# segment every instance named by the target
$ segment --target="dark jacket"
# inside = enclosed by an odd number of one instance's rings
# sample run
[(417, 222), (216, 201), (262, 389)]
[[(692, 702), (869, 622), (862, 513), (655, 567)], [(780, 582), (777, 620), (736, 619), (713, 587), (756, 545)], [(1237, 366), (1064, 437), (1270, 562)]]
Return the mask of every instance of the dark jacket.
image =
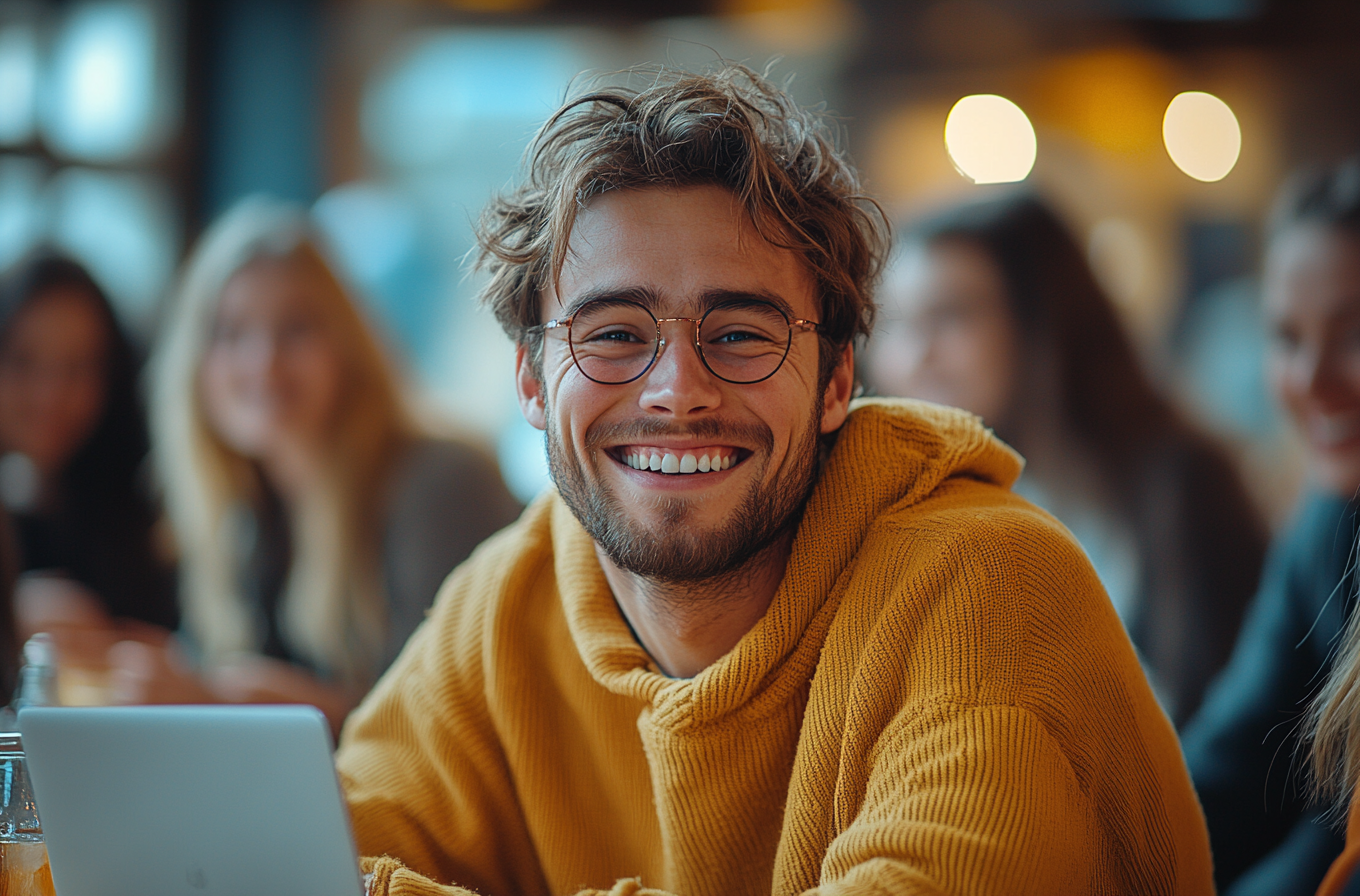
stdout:
[(1355, 599), (1351, 571), (1360, 502), (1315, 494), (1305, 499), (1288, 529), (1272, 545), (1259, 590), (1248, 612), (1231, 660), (1207, 692), (1203, 706), (1183, 732), (1183, 750), (1207, 818), (1214, 855), (1216, 883), (1225, 896), (1311, 896), (1343, 844), (1342, 834), (1319, 820), (1320, 810), (1308, 804), (1304, 752), (1297, 737), (1310, 700), (1330, 671), (1331, 659)]
[(100, 599), (106, 611), (114, 617), (141, 621), (172, 630), (180, 624), (174, 570), (156, 547), (157, 511), (152, 502), (128, 488), (109, 495), (86, 496), (86, 500), (62, 500), (56, 508), (40, 512), (17, 512), (13, 514), (22, 572), (43, 572), (65, 575), (88, 588)]

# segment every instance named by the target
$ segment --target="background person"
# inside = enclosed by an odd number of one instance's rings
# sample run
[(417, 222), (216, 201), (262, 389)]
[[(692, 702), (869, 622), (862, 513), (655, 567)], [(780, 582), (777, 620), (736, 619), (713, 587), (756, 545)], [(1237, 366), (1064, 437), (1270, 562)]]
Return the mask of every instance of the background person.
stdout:
[(206, 233), (190, 260), (153, 368), (153, 428), (156, 458), (180, 551), (186, 628), (205, 672), (200, 681), (176, 656), (129, 644), (118, 658), (120, 697), (129, 701), (302, 701), (320, 706), (337, 726), (417, 627), (443, 578), (483, 539), (515, 518), (520, 507), (507, 492), (492, 461), (467, 445), (426, 436), (411, 419), (384, 354), (327, 259), (303, 211), (263, 198), (241, 202)]
[(111, 630), (116, 620), (141, 622), (165, 634), (179, 623), (173, 571), (157, 538), (158, 510), (149, 496), (146, 465), (149, 438), (137, 389), (139, 362), (104, 293), (81, 265), (63, 257), (42, 252), (22, 260), (0, 279), (0, 492), (13, 516), (22, 577), (16, 595), (20, 640), (38, 630), (63, 627)]
[(1331, 668), (1332, 657), (1355, 601), (1353, 574), (1360, 481), (1360, 158), (1336, 166), (1298, 176), (1282, 193), (1271, 223), (1264, 275), (1264, 312), (1270, 331), (1268, 369), (1275, 394), (1303, 438), (1308, 454), (1309, 486), (1287, 529), (1277, 538), (1231, 661), (1208, 693), (1201, 711), (1184, 732), (1183, 747), (1209, 824), (1219, 889), (1232, 896), (1312, 894), (1343, 842), (1324, 816), (1326, 807), (1310, 806), (1304, 771), (1296, 756), (1303, 713)]
[(1027, 460), (1017, 491), (1054, 513), (1073, 532), (1091, 559), (1133, 641), (1163, 706), (1179, 726), (1198, 706), (1208, 681), (1228, 659), (1245, 606), (1256, 586), (1266, 542), (1265, 531), (1231, 463), (1216, 445), (1189, 426), (1147, 379), (1114, 309), (1065, 226), (1046, 204), (1024, 195), (954, 208), (910, 229), (884, 282), (878, 328), (868, 346), (865, 370), (871, 386), (880, 394), (921, 398), (974, 411)]

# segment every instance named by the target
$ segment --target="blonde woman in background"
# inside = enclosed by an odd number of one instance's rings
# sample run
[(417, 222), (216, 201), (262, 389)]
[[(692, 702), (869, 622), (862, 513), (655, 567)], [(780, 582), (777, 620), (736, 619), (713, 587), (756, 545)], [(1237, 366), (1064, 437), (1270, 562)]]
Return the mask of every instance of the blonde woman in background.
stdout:
[(153, 452), (179, 548), (185, 632), (198, 668), (176, 652), (123, 643), (114, 653), (115, 691), (124, 702), (306, 702), (320, 707), (337, 727), (417, 627), (444, 577), (483, 539), (515, 518), (519, 510), (490, 458), (463, 444), (430, 438), (412, 421), (385, 355), (331, 266), (305, 212), (258, 196), (241, 202), (206, 233), (189, 261), (151, 372)]

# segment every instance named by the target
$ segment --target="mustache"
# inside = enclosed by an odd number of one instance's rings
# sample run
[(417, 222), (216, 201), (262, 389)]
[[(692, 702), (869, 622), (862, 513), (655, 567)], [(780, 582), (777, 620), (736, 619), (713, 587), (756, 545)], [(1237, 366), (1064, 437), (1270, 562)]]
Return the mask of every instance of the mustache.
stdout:
[(606, 446), (639, 442), (650, 436), (687, 437), (753, 445), (768, 453), (773, 450), (774, 436), (770, 427), (762, 423), (724, 420), (720, 418), (702, 418), (686, 424), (679, 424), (657, 419), (648, 419), (595, 424), (588, 428), (585, 437), (585, 448), (596, 449)]

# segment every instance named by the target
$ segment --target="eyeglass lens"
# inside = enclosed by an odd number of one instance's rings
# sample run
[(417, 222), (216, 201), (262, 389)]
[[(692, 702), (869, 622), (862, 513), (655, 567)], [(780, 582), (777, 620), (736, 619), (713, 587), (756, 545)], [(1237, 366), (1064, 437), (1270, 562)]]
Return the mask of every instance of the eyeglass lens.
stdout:
[[(700, 356), (710, 371), (720, 378), (733, 383), (754, 383), (770, 377), (782, 364), (791, 343), (791, 328), (787, 317), (775, 306), (764, 301), (717, 306), (704, 315), (699, 331)], [(658, 354), (657, 319), (645, 308), (633, 302), (599, 300), (588, 303), (574, 314), (570, 328), (571, 350), (578, 366), (587, 377), (600, 383), (617, 384), (633, 381), (645, 373)]]

